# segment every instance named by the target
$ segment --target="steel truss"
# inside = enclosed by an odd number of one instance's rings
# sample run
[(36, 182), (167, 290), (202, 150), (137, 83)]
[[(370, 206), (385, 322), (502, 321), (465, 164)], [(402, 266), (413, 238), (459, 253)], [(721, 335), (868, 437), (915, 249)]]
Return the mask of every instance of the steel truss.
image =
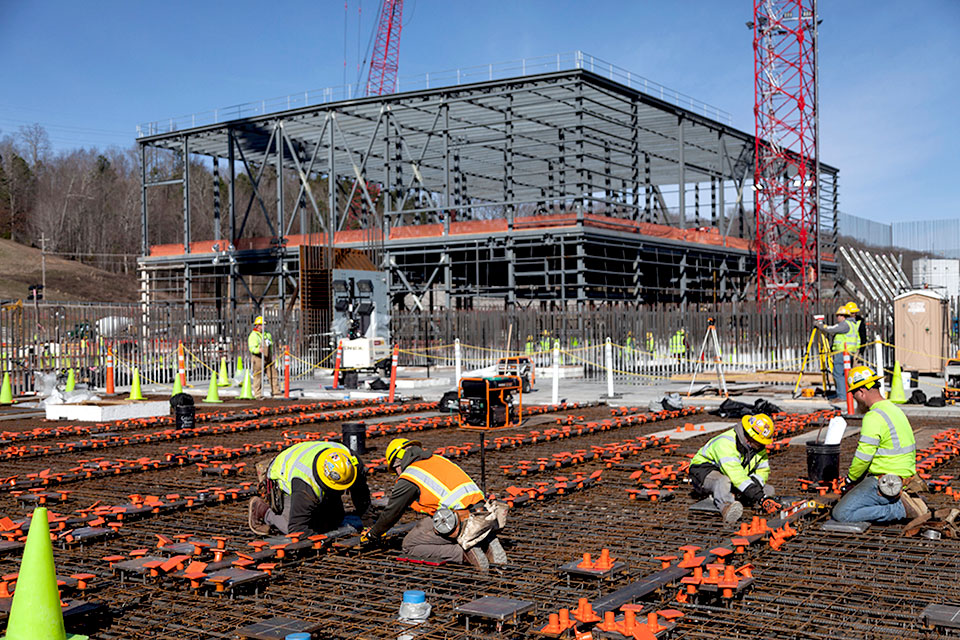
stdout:
[[(296, 297), (297, 245), (312, 244), (362, 247), (391, 274), (393, 301), (417, 308), (435, 291), (449, 304), (471, 305), (465, 298), (501, 298), (506, 305), (522, 305), (531, 300), (648, 302), (665, 301), (703, 302), (744, 297), (753, 278), (751, 219), (743, 203), (754, 164), (754, 137), (581, 68), (516, 78), (330, 103), (139, 138), (143, 163), (143, 257), (140, 262), (146, 300), (156, 296), (181, 298), (186, 305), (202, 299), (227, 298), (234, 307), (240, 298), (287, 305)], [(183, 186), (184, 226), (177, 245), (149, 246), (148, 189), (173, 184)], [(225, 160), (227, 189), (226, 224), (222, 224), (219, 197), (199, 204), (191, 195), (188, 158), (205, 157), (219, 181)], [(176, 153), (184, 170), (179, 178), (154, 180), (150, 159), (161, 153)], [(214, 239), (193, 240), (191, 215), (213, 216)], [(250, 238), (246, 227), (251, 216), (264, 216), (273, 238)], [(247, 202), (237, 202), (236, 183), (242, 172), (253, 189)], [(686, 237), (696, 227), (714, 232), (709, 243)], [(263, 186), (266, 171), (288, 177), (269, 190)], [(837, 170), (821, 164), (822, 179), (835, 187)], [(299, 193), (291, 200), (288, 191), (292, 182)]]

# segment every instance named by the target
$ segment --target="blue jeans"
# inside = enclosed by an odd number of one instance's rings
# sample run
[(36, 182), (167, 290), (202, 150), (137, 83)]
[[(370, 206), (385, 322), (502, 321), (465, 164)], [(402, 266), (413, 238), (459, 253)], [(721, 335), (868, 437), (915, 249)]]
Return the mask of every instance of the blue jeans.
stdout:
[(889, 498), (879, 493), (877, 477), (872, 475), (863, 479), (843, 496), (833, 508), (832, 516), (835, 521), (842, 522), (867, 522), (884, 523), (897, 521), (906, 518), (905, 508), (899, 498)]
[(844, 354), (841, 352), (833, 355), (833, 376), (835, 384), (836, 393), (841, 401), (845, 401), (846, 397), (846, 383), (844, 373)]

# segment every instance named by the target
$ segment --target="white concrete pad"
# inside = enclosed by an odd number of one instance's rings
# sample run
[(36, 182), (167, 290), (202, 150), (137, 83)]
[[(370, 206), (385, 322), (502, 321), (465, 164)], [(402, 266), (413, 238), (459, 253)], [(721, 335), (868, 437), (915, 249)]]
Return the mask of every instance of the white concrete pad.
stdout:
[(46, 420), (71, 420), (85, 422), (105, 422), (119, 420), (163, 416), (170, 415), (170, 405), (168, 401), (105, 401), (100, 403), (90, 404), (72, 404), (50, 405), (46, 406)]
[(675, 428), (654, 433), (648, 435), (659, 437), (664, 437), (669, 436), (671, 441), (688, 439), (694, 437), (726, 430), (735, 426), (735, 423), (729, 422), (714, 422), (710, 423), (694, 424), (694, 430), (688, 431), (684, 430), (678, 431)]

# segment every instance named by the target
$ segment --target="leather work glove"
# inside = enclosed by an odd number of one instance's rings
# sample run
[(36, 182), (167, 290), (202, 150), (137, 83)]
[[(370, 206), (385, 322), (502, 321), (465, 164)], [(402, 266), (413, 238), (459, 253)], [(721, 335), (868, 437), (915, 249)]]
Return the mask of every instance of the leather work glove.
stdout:
[(855, 483), (847, 475), (842, 481), (840, 485), (840, 494), (841, 496), (845, 494), (853, 487)]
[(771, 515), (777, 513), (782, 510), (783, 506), (781, 503), (774, 499), (769, 497), (764, 499), (760, 505), (761, 509), (766, 513)]
[(755, 480), (742, 492), (742, 499), (748, 504), (757, 504), (763, 501), (764, 498), (762, 486)]

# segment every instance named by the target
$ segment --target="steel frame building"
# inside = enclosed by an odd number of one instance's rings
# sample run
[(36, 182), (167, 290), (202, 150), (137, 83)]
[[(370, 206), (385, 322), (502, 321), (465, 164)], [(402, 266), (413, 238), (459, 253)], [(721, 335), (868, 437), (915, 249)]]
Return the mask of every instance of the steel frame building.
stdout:
[[(393, 303), (421, 308), (429, 303), (469, 308), (479, 300), (494, 299), (496, 304), (525, 305), (538, 300), (561, 306), (633, 302), (707, 302), (743, 298), (757, 285), (748, 206), (753, 202), (754, 136), (585, 68), (573, 69), (320, 104), (139, 137), (143, 168), (143, 256), (139, 262), (145, 302), (159, 297), (182, 300), (187, 306), (203, 301), (288, 304), (296, 295), (299, 245), (322, 244), (332, 265), (333, 246), (364, 248), (389, 273)], [(149, 246), (148, 189), (180, 184), (184, 203), (182, 241), (172, 245)], [(821, 163), (822, 252), (825, 273), (835, 272), (831, 244), (836, 239), (837, 169)], [(227, 203), (222, 207), (217, 188), (211, 202), (192, 205), (188, 157), (205, 156), (219, 182), (221, 163), (226, 160)], [(284, 206), (284, 179), (271, 193), (257, 189), (268, 166), (297, 184), (297, 207)], [(153, 179), (152, 159), (165, 152), (179, 155), (182, 175), (169, 179)], [(250, 215), (264, 215), (273, 238), (244, 238), (243, 230)], [(192, 234), (191, 212), (213, 217), (214, 238), (195, 239)], [(254, 187), (249, 203), (236, 201), (237, 173), (244, 172)], [(315, 190), (325, 180), (325, 194)]]

